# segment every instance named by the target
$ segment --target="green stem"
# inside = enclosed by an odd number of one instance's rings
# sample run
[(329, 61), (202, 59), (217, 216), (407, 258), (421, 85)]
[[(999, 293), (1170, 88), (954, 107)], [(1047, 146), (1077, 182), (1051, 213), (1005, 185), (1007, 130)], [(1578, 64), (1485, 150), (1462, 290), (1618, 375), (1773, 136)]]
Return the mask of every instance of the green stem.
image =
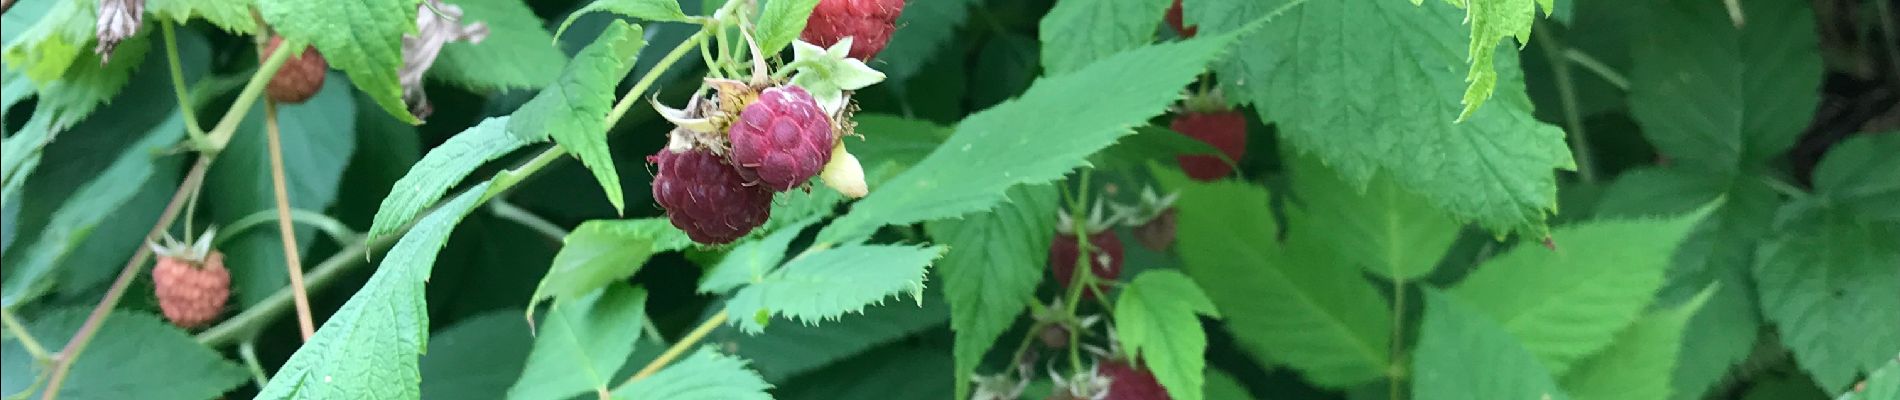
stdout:
[[(1597, 179), (1593, 156), (1577, 103), (1575, 90), (1569, 62), (1562, 58), (1567, 48), (1564, 44), (1556, 42), (1553, 35), (1540, 35), (1538, 41), (1551, 66), (1560, 98), (1560, 106), (1564, 115), (1566, 129), (1576, 164), (1579, 179), (1586, 183), (1594, 183)], [(1536, 28), (1548, 32), (1549, 28), (1539, 20)]]
[(239, 353), (241, 358), (247, 367), (255, 384), (260, 390), (267, 386), (269, 379), (256, 355), (255, 348), (255, 342), (251, 340), (243, 341), (239, 346)]
[(712, 331), (728, 319), (728, 313), (722, 310), (701, 324), (678, 342), (671, 346), (657, 358), (650, 362), (634, 375), (629, 378), (616, 388), (626, 387), (657, 372), (692, 346), (700, 341)]
[(1781, 194), (1793, 198), (1805, 198), (1809, 196), (1808, 192), (1792, 184), (1780, 179), (1765, 175), (1758, 178), (1767, 186)]
[(708, 31), (703, 27), (699, 32), (686, 39), (678, 46), (660, 59), (619, 101), (607, 117), (607, 122), (605, 126), (611, 128), (631, 109), (632, 105), (639, 102), (643, 97), (644, 92), (655, 83), (668, 68), (689, 53), (708, 36)]
[[(1077, 258), (1075, 262), (1073, 277), (1065, 306), (1065, 318), (1070, 321), (1077, 320), (1076, 314), (1084, 288), (1092, 283), (1092, 264), (1089, 257), (1092, 247), (1088, 238), (1088, 222), (1086, 218), (1086, 210), (1092, 170), (1084, 169), (1081, 174), (1079, 188), (1075, 193), (1070, 210), (1072, 228), (1076, 238)], [(1080, 326), (1069, 330), (1070, 337), (1068, 349), (1072, 373), (1083, 371), (1080, 359)]]
[(41, 345), (24, 327), (15, 317), (11, 312), (3, 308), (0, 308), (0, 323), (4, 323), (4, 329), (11, 335), (18, 339), (24, 349), (38, 361), (44, 362), (52, 359), (51, 355)]
[[(246, 308), (238, 314), (198, 334), (195, 338), (200, 344), (212, 347), (217, 347), (252, 338), (266, 326), (292, 307), (294, 299), (290, 288), (286, 286), (277, 290), (256, 305)], [(385, 235), (370, 241), (356, 240), (344, 241), (348, 246), (312, 268), (307, 275), (306, 289), (320, 290), (352, 268), (365, 260), (364, 254), (374, 249), (380, 249), (392, 243), (400, 235)]]
[(269, 82), (292, 54), (292, 46), (281, 46), (262, 62), (245, 87), (217, 125), (209, 134), (210, 148), (205, 150), (213, 153), (221, 151), (235, 133), (238, 126), (248, 113)]
[(1403, 349), (1405, 300), (1405, 282), (1399, 278), (1395, 267), (1392, 277), (1393, 296), (1392, 315), (1392, 330), (1390, 334), (1390, 347), (1388, 373), (1389, 400), (1399, 400), (1402, 392), (1400, 381), (1403, 377), (1402, 370), (1404, 363), (1400, 362), (1405, 353)]
[(187, 128), (187, 132), (191, 139), (199, 144), (205, 144), (206, 135), (198, 121), (185, 80), (181, 64), (176, 38), (175, 29), (170, 22), (161, 20), (160, 24), (165, 47), (167, 52), (173, 88)]
[[(340, 244), (347, 244), (355, 239), (359, 235), (352, 231), (343, 222), (317, 212), (300, 209), (290, 209), (290, 215), (293, 222), (305, 224), (318, 228)], [(240, 233), (267, 223), (276, 222), (279, 218), (275, 209), (258, 211), (242, 217), (226, 227), (214, 241), (214, 247), (221, 247), (234, 237), (238, 237)]]
[(502, 199), (494, 199), (489, 202), (489, 206), (496, 216), (511, 221), (518, 223), (547, 237), (557, 243), (563, 242), (568, 233), (566, 230), (555, 224), (530, 212)]
[(1632, 88), (1628, 78), (1601, 61), (1575, 48), (1570, 48), (1563, 52), (1564, 56), (1568, 61), (1584, 68), (1620, 90), (1627, 91)]

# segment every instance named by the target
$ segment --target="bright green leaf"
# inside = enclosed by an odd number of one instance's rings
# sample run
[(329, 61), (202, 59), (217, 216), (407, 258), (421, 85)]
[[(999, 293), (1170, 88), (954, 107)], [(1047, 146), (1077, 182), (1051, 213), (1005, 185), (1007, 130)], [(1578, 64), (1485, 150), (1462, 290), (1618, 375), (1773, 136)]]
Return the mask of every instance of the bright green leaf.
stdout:
[(1744, 0), (1739, 2), (1744, 14), (1772, 17), (1752, 18), (1738, 29), (1721, 2), (1670, 1), (1651, 4), (1650, 20), (1639, 22), (1641, 34), (1634, 40), (1629, 103), (1633, 117), (1642, 127), (1642, 134), (1677, 165), (1721, 176), (1734, 176), (1772, 158), (1781, 156), (1807, 127), (1819, 101), (1823, 68), (1813, 15), (1807, 3), (1770, 0)]
[(452, 228), (478, 204), (489, 185), (485, 182), (452, 199), (422, 218), (389, 252), (363, 287), (326, 320), (320, 329), (292, 355), (260, 392), (258, 399), (323, 399), (346, 398), (414, 399), (420, 398), (418, 358), (426, 346), (428, 335), (428, 316), (424, 286), (440, 249), (446, 243)]
[(557, 82), (542, 91), (515, 113), (508, 126), (509, 131), (530, 139), (551, 135), (554, 141), (588, 167), (601, 185), (609, 201), (617, 211), (625, 209), (620, 179), (607, 144), (605, 120), (616, 99), (614, 87), (633, 69), (635, 58), (645, 43), (642, 28), (616, 20), (591, 44), (574, 57)]
[[(356, 102), (348, 83), (339, 76), (328, 79), (315, 96), (300, 104), (278, 106), (278, 122), (282, 153), (286, 193), (292, 209), (320, 212), (327, 209), (337, 197), (343, 172), (356, 148)], [(263, 122), (263, 107), (261, 103), (251, 109), (251, 115), (233, 136), (205, 176), (205, 189), (199, 201), (217, 226), (226, 226), (259, 212), (275, 212), (276, 201), (266, 129)], [(284, 243), (278, 227), (273, 222), (242, 232), (222, 232), (219, 245), (231, 274), (234, 304), (240, 308), (257, 304), (290, 283), (284, 257)], [(314, 226), (298, 224), (293, 231), (301, 253), (306, 255), (312, 243), (329, 240), (319, 236)]]
[(544, 140), (526, 140), (508, 130), (510, 117), (488, 118), (432, 149), (393, 185), (390, 195), (381, 202), (369, 233), (370, 238), (395, 233), (439, 199), (483, 163), (491, 161), (530, 144)]
[(756, 23), (755, 33), (759, 48), (768, 57), (777, 54), (801, 35), (805, 28), (809, 16), (820, 0), (773, 0), (765, 3)]
[(1464, 301), (1434, 289), (1426, 288), (1423, 320), (1417, 346), (1413, 351), (1412, 394), (1416, 399), (1534, 399), (1561, 400), (1568, 397), (1558, 389), (1550, 373), (1538, 359), (1501, 326)]
[(1042, 59), (1047, 75), (1055, 76), (1070, 72), (1114, 54), (1151, 43), (1170, 3), (1166, 1), (1142, 0), (1065, 0), (1057, 3), (1040, 22), (1038, 32), (1043, 46)]
[(323, 56), (328, 65), (346, 73), (351, 81), (387, 112), (400, 120), (416, 125), (422, 122), (409, 112), (403, 97), (397, 71), (403, 66), (401, 36), (414, 32), (419, 0), (344, 0), (316, 2), (303, 0), (256, 0), (257, 12), (276, 33), (286, 38), (286, 44), (292, 46), (307, 44), (315, 47)]
[[(1533, 118), (1515, 53), (1477, 67), (1500, 70), (1496, 98), (1461, 122), (1453, 121), (1460, 112), (1459, 94), (1465, 87), (1464, 78), (1449, 66), (1465, 62), (1469, 56), (1460, 50), (1466, 42), (1457, 26), (1468, 16), (1456, 8), (1439, 5), (1415, 6), (1392, 0), (1305, 1), (1240, 41), (1230, 58), (1216, 68), (1229, 97), (1254, 103), (1263, 121), (1275, 124), (1284, 142), (1316, 155), (1356, 187), (1366, 187), (1376, 174), (1387, 174), (1403, 189), (1414, 192), (1460, 221), (1474, 222), (1499, 235), (1513, 230), (1541, 237), (1548, 214), (1555, 212), (1557, 187), (1554, 169), (1575, 169), (1561, 130)], [(1287, 5), (1291, 1), (1200, 1), (1185, 4), (1190, 23), (1199, 23), (1200, 35), (1230, 32)]]
[(848, 313), (861, 313), (865, 306), (881, 302), (888, 298), (907, 293), (920, 302), (927, 267), (944, 253), (942, 246), (867, 245), (847, 245), (804, 254), (793, 259), (761, 281), (742, 288), (731, 297), (726, 308), (734, 323), (751, 335), (761, 332), (767, 319), (774, 315), (784, 315), (798, 322), (812, 325), (839, 318)]
[[(146, 64), (156, 67), (158, 63), (143, 63), (151, 47), (151, 42), (144, 36), (131, 38), (121, 43), (112, 54), (111, 62), (102, 64), (99, 57), (88, 50), (77, 56), (73, 64), (54, 80), (38, 83), (37, 88), (38, 99), (37, 108), (45, 110), (51, 119), (51, 126), (56, 130), (63, 130), (84, 119), (116, 96), (129, 82), (135, 69)], [(156, 74), (144, 74), (148, 77), (161, 76)]]
[(637, 19), (655, 22), (684, 22), (689, 19), (676, 0), (595, 0), (583, 8), (572, 13), (560, 25), (557, 29), (555, 35), (559, 36), (577, 19), (586, 14), (599, 11), (605, 11)]
[[(813, 218), (791, 224), (776, 230), (762, 239), (744, 242), (729, 252), (715, 265), (705, 273), (697, 289), (697, 293), (722, 294), (740, 286), (763, 281), (766, 275), (779, 265), (783, 259), (791, 241), (801, 234), (803, 229), (819, 221)], [(689, 245), (691, 239), (683, 238)]]
[(931, 237), (950, 248), (938, 266), (946, 299), (950, 306), (951, 327), (956, 332), (953, 347), (958, 398), (968, 398), (968, 382), (986, 354), (1025, 309), (1044, 273), (1060, 197), (1056, 185), (1022, 185), (1008, 191), (1008, 201), (987, 212), (970, 215), (960, 219), (948, 219), (929, 222), (925, 226)]
[(1327, 249), (1303, 239), (1280, 246), (1261, 243), (1278, 236), (1268, 194), (1264, 189), (1239, 182), (1185, 183), (1187, 179), (1176, 172), (1171, 190), (1179, 190), (1177, 250), (1181, 256), (1184, 271), (1200, 285), (1226, 317), (1227, 328), (1244, 348), (1256, 357), (1288, 364), (1314, 383), (1327, 387), (1345, 387), (1385, 377), (1391, 367), (1390, 350), (1391, 312), (1378, 292), (1360, 273), (1360, 269), (1337, 258)]
[[(83, 68), (89, 59), (96, 66), (97, 57), (90, 51), (95, 38), (96, 16), (96, 3), (83, 1), (49, 1), (47, 5), (20, 7), (18, 18), (36, 17), (31, 12), (39, 11), (37, 18), (25, 20), (9, 18), (5, 25), (29, 24), (30, 27), (6, 37), (3, 61), (14, 71), (24, 75), (38, 86), (60, 78), (71, 68)], [(15, 16), (11, 9), (6, 15)], [(70, 121), (78, 121), (77, 116)]]
[(256, 0), (146, 0), (145, 5), (147, 12), (161, 18), (169, 19), (171, 23), (183, 25), (194, 17), (201, 18), (228, 32), (247, 35), (256, 34), (257, 24), (250, 10)]
[(630, 220), (597, 220), (585, 222), (568, 234), (563, 240), (564, 244), (535, 291), (531, 304), (549, 298), (576, 301), (582, 296), (630, 277), (639, 271), (653, 254), (684, 249), (692, 244), (689, 238), (663, 217)]
[(1846, 140), (1831, 149), (1814, 171), (1814, 185), (1816, 192), (1830, 201), (1867, 218), (1900, 223), (1900, 197), (1900, 168), (1900, 140), (1900, 131), (1880, 134), (1863, 134)]
[(1580, 400), (1667, 399), (1672, 389), (1671, 378), (1683, 340), (1697, 340), (1683, 335), (1687, 322), (1711, 298), (1715, 288), (1708, 288), (1690, 302), (1669, 309), (1653, 311), (1638, 319), (1616, 337), (1604, 350), (1578, 361), (1571, 371), (1562, 378), (1562, 386), (1575, 398)]
[(429, 350), (420, 359), (422, 381), (421, 390), (423, 399), (451, 400), (494, 397), (507, 391), (509, 386), (520, 377), (536, 337), (532, 335), (528, 324), (517, 310), (498, 310), (460, 320), (453, 325), (431, 333)]
[(545, 29), (543, 23), (522, 0), (448, 0), (447, 3), (461, 7), (464, 13), (461, 22), (466, 23), (483, 23), (491, 33), (480, 43), (454, 42), (444, 45), (435, 64), (427, 71), (428, 77), (475, 90), (538, 89), (553, 83), (567, 60), (566, 55), (553, 45), (554, 39)]
[(1174, 399), (1195, 400), (1202, 399), (1207, 341), (1197, 315), (1220, 318), (1213, 302), (1186, 276), (1171, 270), (1151, 270), (1138, 276), (1120, 291), (1114, 312), (1117, 337), (1130, 356), (1141, 360)]
[(1364, 187), (1356, 187), (1340, 179), (1340, 175), (1311, 156), (1289, 156), (1281, 159), (1291, 160), (1292, 192), (1299, 197), (1300, 206), (1287, 208), (1287, 216), (1293, 235), (1307, 234), (1320, 235), (1312, 241), (1331, 247), (1338, 257), (1373, 273), (1389, 279), (1412, 280), (1430, 273), (1447, 252), (1459, 233), (1460, 225), (1415, 194), (1400, 188), (1385, 174), (1376, 174)]
[(863, 137), (849, 137), (844, 140), (851, 152), (867, 167), (881, 165), (887, 161), (908, 165), (917, 163), (943, 143), (951, 135), (951, 130), (928, 121), (881, 114), (857, 114), (853, 117), (857, 124), (855, 131)]
[[(200, 345), (185, 332), (154, 315), (129, 311), (115, 311), (108, 315), (80, 356), (72, 365), (57, 397), (64, 399), (107, 399), (196, 400), (217, 397), (247, 381), (244, 369), (237, 364), (223, 358), (218, 352)], [(58, 351), (87, 319), (91, 307), (56, 310), (27, 323), (27, 331), (51, 351)], [(34, 376), (45, 372), (46, 365), (37, 364), (18, 342), (10, 336), (0, 351), (5, 353), (6, 396), (24, 395), (23, 391)], [(33, 388), (33, 397), (39, 397), (45, 389), (43, 384)]]
[(645, 309), (647, 294), (646, 290), (626, 285), (609, 285), (590, 294), (556, 302), (553, 309), (539, 325), (534, 348), (520, 377), (508, 391), (508, 400), (531, 400), (536, 399), (563, 400), (585, 392), (605, 393), (617, 383), (613, 375), (627, 360), (647, 323)]
[[(1460, 120), (1470, 117), (1494, 92), (1499, 77), (1494, 63), (1497, 47), (1508, 37), (1514, 37), (1521, 47), (1529, 43), (1531, 30), (1539, 8), (1548, 16), (1554, 11), (1553, 0), (1448, 0), (1466, 9), (1467, 21), (1470, 25), (1470, 39), (1468, 47), (1469, 67), (1465, 80), (1469, 84), (1461, 98), (1463, 106), (1459, 116)], [(1414, 4), (1419, 4), (1423, 0), (1414, 0)]]
[(617, 389), (612, 394), (613, 400), (771, 400), (765, 390), (771, 387), (754, 372), (747, 369), (745, 360), (721, 354), (709, 346), (700, 348), (691, 355), (653, 375)]
[(1843, 209), (1820, 201), (1806, 200), (1784, 207), (1776, 222), (1777, 233), (1763, 243), (1754, 271), (1763, 315), (1774, 322), (1783, 344), (1791, 350), (1795, 360), (1827, 393), (1839, 393), (1847, 389), (1856, 375), (1877, 369), (1900, 354), (1900, 313), (1873, 310), (1900, 310), (1900, 258), (1900, 224), (1864, 220)]
[(1665, 219), (1602, 220), (1563, 227), (1551, 233), (1555, 251), (1536, 243), (1523, 243), (1478, 267), (1471, 275), (1447, 292), (1476, 311), (1498, 321), (1552, 372), (1562, 374), (1577, 360), (1602, 349), (1649, 305), (1663, 283), (1664, 272), (1679, 243), (1705, 213), (1699, 212)]
[(835, 221), (818, 235), (821, 242), (846, 242), (856, 240), (882, 225), (898, 225), (951, 217), (990, 208), (1004, 197), (1005, 190), (1022, 183), (1038, 183), (1056, 179), (1083, 163), (1085, 156), (1112, 144), (1117, 138), (1131, 133), (1130, 127), (1144, 122), (1178, 100), (1180, 88), (1194, 80), (1234, 37), (1230, 35), (1212, 35), (1183, 42), (1154, 45), (1122, 53), (1069, 74), (1040, 80), (1021, 97), (967, 117), (949, 139), (917, 165), (877, 188), (853, 206), (853, 211)]

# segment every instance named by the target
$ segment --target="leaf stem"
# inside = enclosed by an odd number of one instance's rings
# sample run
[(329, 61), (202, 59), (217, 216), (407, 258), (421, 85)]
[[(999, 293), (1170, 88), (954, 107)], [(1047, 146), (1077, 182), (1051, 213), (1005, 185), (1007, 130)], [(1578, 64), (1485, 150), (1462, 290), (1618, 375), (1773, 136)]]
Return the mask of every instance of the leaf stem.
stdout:
[[(278, 315), (291, 308), (292, 294), (289, 287), (283, 287), (263, 300), (226, 320), (198, 334), (195, 338), (200, 344), (216, 347), (252, 338)], [(392, 243), (399, 235), (388, 235), (369, 240), (348, 240), (346, 247), (311, 269), (306, 288), (321, 288), (326, 286), (352, 267), (365, 260), (364, 254), (372, 250), (382, 248)]]
[(168, 57), (168, 61), (173, 88), (187, 128), (187, 132), (194, 143), (204, 144), (207, 137), (196, 117), (183, 72), (176, 39), (175, 29), (172, 23), (162, 19), (159, 23)]
[(1405, 281), (1399, 278), (1397, 265), (1393, 265), (1394, 269), (1391, 276), (1393, 293), (1392, 318), (1392, 328), (1390, 336), (1389, 361), (1391, 365), (1387, 366), (1389, 394), (1389, 400), (1401, 400), (1401, 381), (1403, 377), (1401, 359), (1404, 355), (1404, 317), (1406, 296), (1405, 289)]
[(490, 201), (489, 206), (492, 212), (500, 218), (518, 223), (545, 236), (555, 243), (562, 243), (567, 235), (567, 231), (559, 226), (503, 199), (496, 198)]
[(267, 386), (269, 380), (268, 376), (263, 369), (255, 351), (255, 340), (247, 340), (239, 344), (239, 355), (246, 365), (250, 373), (254, 383), (260, 390)]
[(1808, 192), (1795, 185), (1775, 177), (1763, 175), (1758, 179), (1767, 186), (1781, 194), (1793, 198), (1804, 198), (1809, 196)]
[[(1568, 48), (1562, 43), (1557, 42), (1551, 34), (1538, 36), (1538, 42), (1550, 64), (1559, 94), (1568, 138), (1573, 152), (1579, 179), (1587, 184), (1597, 182), (1597, 172), (1595, 167), (1593, 153), (1589, 147), (1588, 138), (1579, 109), (1570, 64), (1562, 57)], [(1535, 21), (1536, 28), (1549, 33), (1549, 28), (1541, 21)]]
[[(334, 240), (343, 245), (355, 240), (359, 234), (352, 231), (345, 224), (340, 221), (317, 212), (294, 208), (290, 210), (291, 221), (316, 227), (319, 231), (323, 231)], [(231, 224), (221, 229), (221, 234), (215, 239), (213, 247), (220, 247), (240, 233), (268, 222), (273, 222), (280, 218), (274, 210), (261, 210), (240, 218)]]
[(0, 323), (4, 323), (4, 329), (11, 335), (17, 338), (22, 345), (22, 347), (38, 361), (43, 362), (51, 360), (52, 356), (41, 345), (24, 327), (15, 317), (11, 312), (4, 308), (0, 308)]
[(278, 123), (276, 101), (267, 99), (265, 103), (265, 120), (271, 166), (271, 174), (280, 235), (283, 244), (285, 265), (294, 297), (300, 332), (303, 340), (307, 342), (314, 333), (315, 328), (305, 285), (298, 243), (295, 234), (287, 190), (286, 177), (281, 145), (281, 135)]
[(1564, 57), (1570, 62), (1576, 64), (1593, 73), (1606, 82), (1623, 91), (1630, 91), (1631, 85), (1628, 78), (1601, 61), (1576, 48), (1568, 48), (1563, 51)]
[(703, 26), (700, 31), (689, 37), (658, 61), (618, 102), (607, 117), (607, 122), (606, 126), (610, 129), (631, 109), (632, 105), (639, 102), (643, 97), (644, 92), (658, 80), (669, 67), (687, 54), (693, 51), (695, 46), (704, 40), (708, 34)]
[(281, 45), (262, 62), (232, 105), (209, 134), (210, 148), (200, 150), (211, 153), (221, 151), (235, 133), (240, 122), (244, 119), (267, 85), (292, 54), (292, 46)]
[[(1081, 174), (1079, 188), (1072, 199), (1070, 210), (1072, 228), (1075, 233), (1077, 253), (1072, 281), (1065, 306), (1065, 319), (1071, 321), (1077, 320), (1076, 313), (1084, 287), (1090, 285), (1093, 277), (1091, 261), (1089, 257), (1091, 250), (1091, 243), (1088, 238), (1088, 222), (1085, 217), (1092, 170), (1084, 169)], [(1073, 329), (1069, 329), (1068, 353), (1072, 371), (1078, 373), (1083, 370), (1080, 359), (1080, 328), (1079, 324)]]
[(721, 310), (697, 327), (687, 335), (671, 346), (657, 358), (650, 362), (635, 374), (616, 388), (626, 387), (657, 372), (693, 345), (700, 341), (713, 330), (725, 322), (728, 318), (728, 311)]

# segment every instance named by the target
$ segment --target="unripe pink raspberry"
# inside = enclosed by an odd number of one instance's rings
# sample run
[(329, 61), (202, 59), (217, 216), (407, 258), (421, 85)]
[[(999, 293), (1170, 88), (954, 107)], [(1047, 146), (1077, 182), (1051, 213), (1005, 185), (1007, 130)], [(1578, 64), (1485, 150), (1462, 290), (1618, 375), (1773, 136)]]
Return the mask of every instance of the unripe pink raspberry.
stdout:
[(695, 149), (682, 152), (663, 149), (646, 160), (657, 165), (657, 172), (652, 183), (653, 196), (656, 202), (664, 208), (673, 225), (685, 231), (694, 241), (707, 244), (725, 244), (742, 237), (769, 219), (772, 197), (772, 193), (747, 185), (737, 171), (722, 158), (705, 149)]
[(800, 36), (802, 40), (823, 47), (829, 47), (846, 37), (853, 37), (853, 42), (848, 56), (860, 60), (869, 60), (882, 50), (889, 41), (895, 29), (895, 22), (905, 6), (905, 0), (821, 0), (810, 15), (805, 29)]
[(759, 184), (775, 192), (782, 192), (804, 184), (810, 179), (820, 173), (831, 157), (831, 151), (836, 140), (830, 119), (815, 102), (807, 91), (797, 86), (786, 85), (764, 89), (757, 99), (746, 106), (729, 130), (731, 149), (729, 155), (740, 176), (749, 184)]

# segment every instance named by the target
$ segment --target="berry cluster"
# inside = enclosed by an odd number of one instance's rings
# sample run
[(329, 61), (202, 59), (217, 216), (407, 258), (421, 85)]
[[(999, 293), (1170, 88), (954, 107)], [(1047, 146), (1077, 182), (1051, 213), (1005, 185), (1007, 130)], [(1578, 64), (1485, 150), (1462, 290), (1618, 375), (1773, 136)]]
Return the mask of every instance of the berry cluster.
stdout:
[[(722, 92), (722, 98), (748, 103), (726, 105), (739, 110), (736, 119), (723, 123), (714, 123), (713, 135), (684, 128), (674, 131), (673, 144), (646, 159), (657, 166), (652, 188), (655, 201), (664, 208), (673, 224), (686, 232), (694, 241), (710, 244), (728, 243), (746, 235), (769, 219), (773, 194), (800, 187), (819, 174), (830, 160), (837, 138), (830, 118), (804, 89), (792, 84), (763, 89), (755, 95)], [(735, 92), (750, 92), (745, 85), (727, 85), (724, 90)], [(718, 105), (694, 111), (719, 114)], [(724, 125), (724, 135), (717, 134), (719, 125)]]
[(155, 294), (163, 315), (175, 325), (184, 328), (195, 328), (204, 326), (216, 320), (223, 310), (230, 292), (230, 279), (228, 270), (224, 267), (223, 254), (209, 248), (215, 233), (208, 231), (196, 241), (189, 243), (182, 243), (167, 236), (162, 243), (148, 243), (158, 259), (152, 273)]
[(802, 40), (824, 47), (828, 47), (847, 37), (854, 38), (849, 54), (852, 59), (870, 60), (885, 47), (895, 29), (895, 22), (905, 6), (905, 0), (823, 0), (813, 10), (801, 35)]

